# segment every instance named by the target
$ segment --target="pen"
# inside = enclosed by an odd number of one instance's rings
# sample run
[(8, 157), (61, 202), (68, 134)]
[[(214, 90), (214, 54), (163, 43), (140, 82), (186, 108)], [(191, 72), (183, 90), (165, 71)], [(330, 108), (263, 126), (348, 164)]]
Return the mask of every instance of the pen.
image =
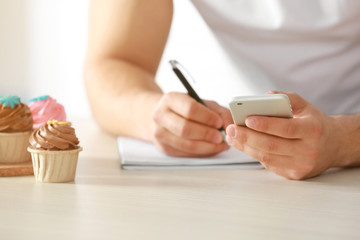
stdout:
[[(189, 96), (190, 96), (200, 103), (207, 107), (207, 106), (204, 102), (198, 95), (195, 91), (191, 86), (184, 75), (180, 69), (184, 70), (183, 71), (183, 72), (187, 72), (185, 69), (178, 61), (174, 60), (170, 60), (169, 62), (172, 67), (172, 69), (181, 82), (184, 86), (188, 92)], [(223, 128), (222, 127), (218, 129), (220, 130), (225, 140), (225, 132)]]

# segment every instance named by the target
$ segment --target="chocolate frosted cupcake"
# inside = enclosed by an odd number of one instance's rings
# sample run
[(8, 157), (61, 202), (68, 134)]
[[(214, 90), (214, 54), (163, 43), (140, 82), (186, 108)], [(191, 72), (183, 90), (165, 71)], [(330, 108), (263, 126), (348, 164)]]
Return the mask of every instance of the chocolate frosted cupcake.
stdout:
[(0, 163), (15, 163), (29, 161), (30, 159), (30, 154), (26, 150), (28, 146), (28, 140), (30, 135), (32, 131), (32, 127), (33, 123), (32, 116), (30, 110), (27, 105), (23, 104), (18, 96), (4, 96), (0, 98)]
[(76, 136), (75, 131), (68, 122), (50, 121), (33, 131), (29, 139), (30, 145), (27, 150), (31, 153), (33, 164), (35, 177), (38, 182), (68, 182), (73, 181), (75, 177), (78, 155), (82, 148), (78, 145), (79, 141)]

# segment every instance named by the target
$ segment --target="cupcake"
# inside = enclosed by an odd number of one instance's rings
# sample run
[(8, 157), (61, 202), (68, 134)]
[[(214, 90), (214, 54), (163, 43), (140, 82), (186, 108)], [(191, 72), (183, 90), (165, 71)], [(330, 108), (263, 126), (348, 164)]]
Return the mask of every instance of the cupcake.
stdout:
[(4, 163), (8, 164), (29, 161), (30, 159), (30, 154), (26, 150), (29, 144), (28, 143), (29, 136), (31, 135), (32, 130), (33, 122), (30, 110), (27, 105), (23, 104), (18, 96), (4, 96), (0, 98), (0, 163)]
[(39, 127), (45, 123), (50, 120), (65, 121), (66, 121), (66, 115), (64, 107), (51, 97), (47, 95), (46, 95), (31, 99), (30, 102), (29, 107), (33, 117), (33, 127), (34, 129)]
[(76, 136), (74, 128), (72, 128), (70, 122), (61, 122), (53, 120), (54, 121), (49, 121), (33, 131), (29, 139), (30, 145), (27, 150), (31, 153), (35, 177), (37, 182), (70, 182), (74, 180), (76, 171), (78, 156), (79, 152), (83, 149), (78, 145), (79, 141)]

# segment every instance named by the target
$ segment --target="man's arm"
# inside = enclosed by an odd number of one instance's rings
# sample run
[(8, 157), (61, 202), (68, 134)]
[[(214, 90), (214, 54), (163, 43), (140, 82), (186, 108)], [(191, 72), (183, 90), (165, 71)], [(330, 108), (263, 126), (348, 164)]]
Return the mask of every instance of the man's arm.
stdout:
[(85, 69), (85, 83), (90, 103), (92, 107), (93, 115), (102, 128), (113, 134), (140, 138), (149, 141), (151, 137), (148, 128), (151, 121), (151, 111), (159, 100), (162, 94), (154, 79), (168, 35), (172, 18), (173, 8), (171, 0), (92, 0), (90, 6), (89, 41)]
[(172, 0), (92, 0), (90, 7), (89, 42), (87, 58), (85, 69), (85, 83), (94, 117), (103, 129), (113, 134), (138, 138), (153, 142), (158, 149), (170, 155), (181, 156), (203, 156), (212, 155), (228, 149), (218, 128), (225, 127), (231, 123), (231, 116), (229, 111), (213, 102), (206, 102), (210, 108), (205, 107), (186, 94), (180, 93), (173, 93), (163, 94), (154, 79), (168, 35), (171, 23), (173, 10)]
[(339, 156), (337, 160), (334, 164), (334, 167), (347, 167), (360, 166), (360, 113), (358, 114), (346, 115), (330, 116), (334, 120), (336, 124), (336, 128), (338, 135), (340, 142)]

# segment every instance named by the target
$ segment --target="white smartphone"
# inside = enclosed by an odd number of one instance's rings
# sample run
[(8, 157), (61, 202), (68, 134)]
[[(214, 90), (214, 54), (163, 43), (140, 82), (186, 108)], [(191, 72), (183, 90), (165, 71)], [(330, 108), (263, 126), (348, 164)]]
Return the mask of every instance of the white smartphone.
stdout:
[(247, 96), (242, 96), (234, 97), (229, 104), (230, 110), (235, 124), (240, 125), (245, 125), (245, 120), (248, 116), (253, 115), (257, 115), (277, 117), (289, 118), (293, 117), (290, 101), (287, 95), (283, 94), (263, 94), (265, 95)]

